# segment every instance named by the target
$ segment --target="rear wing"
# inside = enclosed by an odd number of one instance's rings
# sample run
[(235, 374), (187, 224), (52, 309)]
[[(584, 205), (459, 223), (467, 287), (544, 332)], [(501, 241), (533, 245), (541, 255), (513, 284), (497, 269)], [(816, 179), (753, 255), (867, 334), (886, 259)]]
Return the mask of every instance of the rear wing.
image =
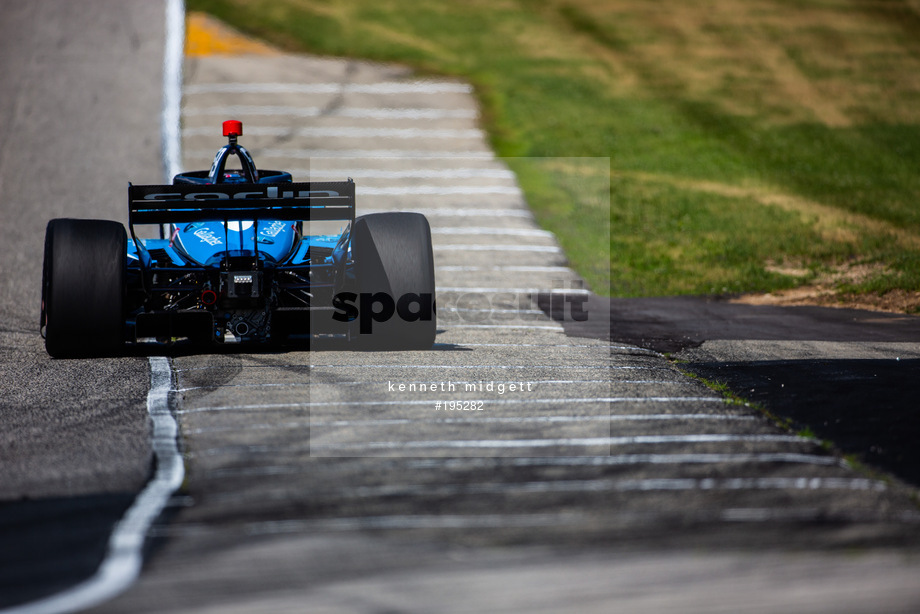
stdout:
[(129, 185), (129, 222), (131, 226), (138, 224), (176, 224), (197, 221), (235, 221), (268, 219), (286, 221), (353, 221), (355, 217), (355, 184), (351, 180), (339, 182), (321, 182), (268, 184), (246, 183), (199, 185)]

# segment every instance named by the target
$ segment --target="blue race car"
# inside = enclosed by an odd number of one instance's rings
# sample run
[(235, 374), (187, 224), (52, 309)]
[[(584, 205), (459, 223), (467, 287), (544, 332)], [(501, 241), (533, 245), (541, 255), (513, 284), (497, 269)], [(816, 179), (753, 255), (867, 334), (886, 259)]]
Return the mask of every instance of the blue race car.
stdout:
[[(230, 342), (284, 344), (331, 334), (346, 339), (363, 349), (430, 349), (436, 333), (435, 281), (430, 229), (426, 218), (418, 213), (392, 212), (355, 216), (355, 186), (354, 181), (295, 183), (287, 171), (257, 170), (250, 153), (236, 141), (242, 134), (242, 123), (228, 120), (222, 127), (229, 142), (218, 151), (210, 170), (176, 174), (172, 185), (129, 185), (129, 234), (118, 221), (53, 218), (46, 228), (40, 325), (48, 353), (55, 357), (115, 355), (128, 345), (151, 340), (170, 342), (181, 339), (208, 344)], [(136, 225), (159, 225), (159, 238), (138, 238)], [(227, 169), (231, 156), (238, 158), (240, 169)]]

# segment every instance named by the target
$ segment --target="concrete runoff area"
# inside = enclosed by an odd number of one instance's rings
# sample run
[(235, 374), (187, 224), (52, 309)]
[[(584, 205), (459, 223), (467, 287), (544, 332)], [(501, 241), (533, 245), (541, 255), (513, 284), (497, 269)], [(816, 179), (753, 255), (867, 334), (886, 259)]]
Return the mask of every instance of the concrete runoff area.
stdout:
[[(372, 612), (387, 611), (772, 612), (913, 612), (920, 603), (917, 558), (918, 515), (914, 488), (892, 477), (862, 472), (812, 438), (779, 427), (754, 408), (726, 403), (649, 344), (620, 337), (616, 309), (591, 296), (586, 323), (543, 315), (561, 308), (552, 291), (582, 288), (551, 236), (539, 232), (508, 170), (477, 134), (476, 107), (465, 83), (418, 78), (402, 67), (283, 54), (260, 48), (247, 55), (188, 55), (183, 106), (183, 169), (206, 168), (220, 143), (220, 121), (233, 118), (245, 122), (242, 139), (261, 168), (296, 169), (295, 179), (354, 177), (358, 185), (358, 213), (398, 209), (424, 211), (433, 226), (440, 311), (437, 344), (426, 352), (352, 352), (333, 341), (283, 352), (227, 348), (211, 352), (175, 350), (171, 360), (174, 405), (188, 477), (167, 515), (154, 528), (140, 581), (95, 612)], [(141, 388), (150, 382), (144, 377), (124, 376)]]

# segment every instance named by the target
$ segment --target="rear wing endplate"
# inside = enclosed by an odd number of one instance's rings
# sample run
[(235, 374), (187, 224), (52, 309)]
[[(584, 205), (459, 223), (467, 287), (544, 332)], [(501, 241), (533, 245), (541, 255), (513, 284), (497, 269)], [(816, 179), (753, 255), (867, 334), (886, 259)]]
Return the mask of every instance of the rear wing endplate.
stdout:
[(320, 182), (265, 184), (249, 183), (194, 185), (129, 185), (129, 222), (132, 226), (136, 224), (176, 224), (197, 221), (234, 221), (267, 219), (286, 221), (353, 221), (355, 217), (355, 183), (351, 181), (336, 182)]

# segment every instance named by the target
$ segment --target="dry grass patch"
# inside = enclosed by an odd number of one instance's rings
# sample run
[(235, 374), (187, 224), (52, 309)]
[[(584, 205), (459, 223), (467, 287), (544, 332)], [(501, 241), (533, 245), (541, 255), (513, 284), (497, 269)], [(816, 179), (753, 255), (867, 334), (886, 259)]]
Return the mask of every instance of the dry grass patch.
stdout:
[(806, 305), (867, 310), (907, 314), (920, 313), (920, 293), (899, 289), (892, 290), (882, 293), (855, 293), (840, 290), (841, 286), (856, 286), (879, 276), (892, 274), (892, 270), (880, 264), (846, 263), (816, 273), (798, 263), (772, 263), (765, 266), (769, 271), (794, 277), (812, 278), (809, 282), (794, 288), (765, 293), (746, 294), (732, 298), (731, 302), (754, 305), (801, 306)]
[(573, 7), (610, 34), (607, 57), (619, 71), (628, 66), (638, 94), (644, 87), (672, 89), (696, 100), (718, 100), (726, 112), (763, 118), (778, 123), (818, 121), (834, 128), (883, 117), (891, 121), (910, 122), (920, 121), (920, 41), (898, 28), (899, 10), (907, 11), (910, 5), (842, 0), (787, 2), (776, 0), (655, 0), (619, 0), (616, 4), (601, 0), (559, 0), (556, 6)]

